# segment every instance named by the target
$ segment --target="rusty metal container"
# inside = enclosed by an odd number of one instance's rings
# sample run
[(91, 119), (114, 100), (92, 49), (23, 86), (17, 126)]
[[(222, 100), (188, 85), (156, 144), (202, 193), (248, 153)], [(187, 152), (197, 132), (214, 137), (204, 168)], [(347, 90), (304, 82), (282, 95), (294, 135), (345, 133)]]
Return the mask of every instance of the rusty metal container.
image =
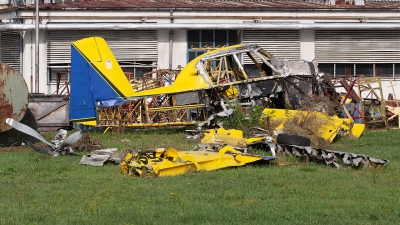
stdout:
[(0, 133), (10, 130), (12, 127), (5, 123), (6, 118), (11, 118), (17, 121), (21, 121), (25, 114), (28, 107), (28, 88), (25, 81), (23, 77), (20, 73), (10, 66), (4, 63), (0, 63)]

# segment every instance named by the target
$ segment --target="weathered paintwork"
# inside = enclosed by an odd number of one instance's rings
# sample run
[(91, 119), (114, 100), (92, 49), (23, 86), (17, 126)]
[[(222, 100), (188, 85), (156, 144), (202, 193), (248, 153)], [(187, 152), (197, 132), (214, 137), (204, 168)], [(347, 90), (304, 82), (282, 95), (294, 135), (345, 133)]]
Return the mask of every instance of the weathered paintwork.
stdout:
[(38, 131), (53, 131), (63, 127), (65, 129), (70, 127), (69, 118), (69, 96), (65, 95), (46, 95), (39, 93), (29, 93), (29, 108), (35, 116), (37, 121)]
[(19, 122), (24, 116), (28, 106), (28, 88), (24, 79), (22, 75), (17, 71), (13, 68), (6, 64), (0, 62), (0, 133), (11, 129), (12, 127), (5, 123), (6, 118), (11, 118)]
[(205, 150), (197, 151), (179, 151), (173, 148), (161, 148), (151, 151), (135, 153), (128, 153), (120, 166), (120, 169), (123, 174), (130, 175), (138, 175), (142, 177), (146, 175), (165, 176), (173, 176), (185, 173), (197, 171), (211, 171), (224, 168), (243, 166), (249, 163), (260, 161), (268, 161), (273, 160), (277, 157), (271, 156), (261, 156), (242, 153), (228, 145), (216, 151), (209, 151)]

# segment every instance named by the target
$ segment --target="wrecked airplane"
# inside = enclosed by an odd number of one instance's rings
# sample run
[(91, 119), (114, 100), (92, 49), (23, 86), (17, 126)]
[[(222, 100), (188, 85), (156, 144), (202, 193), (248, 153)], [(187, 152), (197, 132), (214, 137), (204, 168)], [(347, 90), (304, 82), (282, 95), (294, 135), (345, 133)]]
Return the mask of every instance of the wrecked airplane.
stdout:
[[(320, 94), (328, 97), (335, 102), (339, 99), (335, 90), (318, 72), (318, 68), (316, 62), (281, 60), (275, 57), (255, 44), (242, 44), (220, 48), (208, 52), (194, 59), (185, 66), (171, 85), (165, 86), (154, 86), (142, 88), (135, 88), (127, 78), (113, 55), (104, 39), (97, 37), (90, 37), (72, 43), (71, 50), (71, 74), (70, 121), (83, 124), (107, 128), (120, 127), (136, 127), (189, 125), (198, 124), (205, 121), (213, 122), (210, 117), (225, 116), (232, 114), (229, 104), (238, 102), (243, 108), (254, 105), (263, 105), (267, 107), (284, 108), (287, 103), (293, 109), (297, 109), (309, 94)], [(251, 61), (252, 65), (242, 65), (242, 58)]]

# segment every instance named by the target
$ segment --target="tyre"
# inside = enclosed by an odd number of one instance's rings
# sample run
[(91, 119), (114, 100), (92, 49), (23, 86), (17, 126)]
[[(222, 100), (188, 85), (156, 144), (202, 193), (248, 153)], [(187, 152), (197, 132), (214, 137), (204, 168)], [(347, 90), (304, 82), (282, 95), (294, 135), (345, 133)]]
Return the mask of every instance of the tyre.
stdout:
[(309, 138), (301, 136), (296, 135), (284, 134), (278, 134), (277, 138), (276, 140), (278, 144), (292, 145), (303, 146), (310, 146), (311, 142)]

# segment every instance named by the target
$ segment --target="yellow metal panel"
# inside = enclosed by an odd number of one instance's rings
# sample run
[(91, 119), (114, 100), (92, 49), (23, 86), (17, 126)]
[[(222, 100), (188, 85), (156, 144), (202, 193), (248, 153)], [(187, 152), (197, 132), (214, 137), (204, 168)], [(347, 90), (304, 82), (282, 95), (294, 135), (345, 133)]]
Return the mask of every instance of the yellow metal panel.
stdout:
[[(208, 89), (214, 86), (206, 80), (209, 79), (208, 74), (201, 74), (202, 71), (199, 70), (202, 65), (200, 62), (201, 59), (209, 55), (230, 49), (242, 46), (242, 44), (236, 45), (217, 49), (203, 54), (194, 59), (187, 64), (178, 75), (177, 78), (172, 85), (158, 88), (149, 90), (142, 91), (137, 93), (131, 97), (150, 96), (164, 94), (178, 93), (183, 92), (198, 90)], [(232, 96), (237, 95), (237, 91), (232, 87), (229, 91), (229, 95)]]
[(352, 133), (354, 137), (360, 137), (365, 127), (366, 126), (352, 124), (349, 119), (342, 119), (337, 116), (329, 116), (321, 112), (311, 112), (298, 110), (294, 110), (276, 109), (266, 108), (263, 112), (263, 117), (268, 117), (274, 120), (282, 120), (282, 124), (278, 125), (276, 129), (281, 129), (284, 125), (287, 120), (297, 116), (300, 118), (306, 116), (310, 113), (314, 113), (320, 120), (320, 127), (315, 127), (319, 136), (323, 138), (328, 141), (332, 142), (336, 136), (339, 130), (342, 129), (348, 133)]
[(172, 148), (168, 148), (163, 151), (159, 149), (155, 150), (153, 154), (133, 154), (129, 153), (121, 164), (120, 169), (123, 174), (131, 174), (133, 170), (140, 175), (146, 173), (152, 173), (161, 176), (170, 176), (197, 171), (210, 171), (233, 166), (242, 166), (249, 163), (261, 160), (265, 160), (261, 156), (249, 155), (245, 155), (229, 146), (224, 146), (219, 152), (205, 151), (179, 151)]
[(244, 147), (246, 138), (243, 138), (243, 131), (234, 129), (226, 130), (223, 128), (219, 128), (217, 129), (209, 129), (204, 131), (204, 136), (201, 141), (201, 143), (216, 143), (225, 144)]

